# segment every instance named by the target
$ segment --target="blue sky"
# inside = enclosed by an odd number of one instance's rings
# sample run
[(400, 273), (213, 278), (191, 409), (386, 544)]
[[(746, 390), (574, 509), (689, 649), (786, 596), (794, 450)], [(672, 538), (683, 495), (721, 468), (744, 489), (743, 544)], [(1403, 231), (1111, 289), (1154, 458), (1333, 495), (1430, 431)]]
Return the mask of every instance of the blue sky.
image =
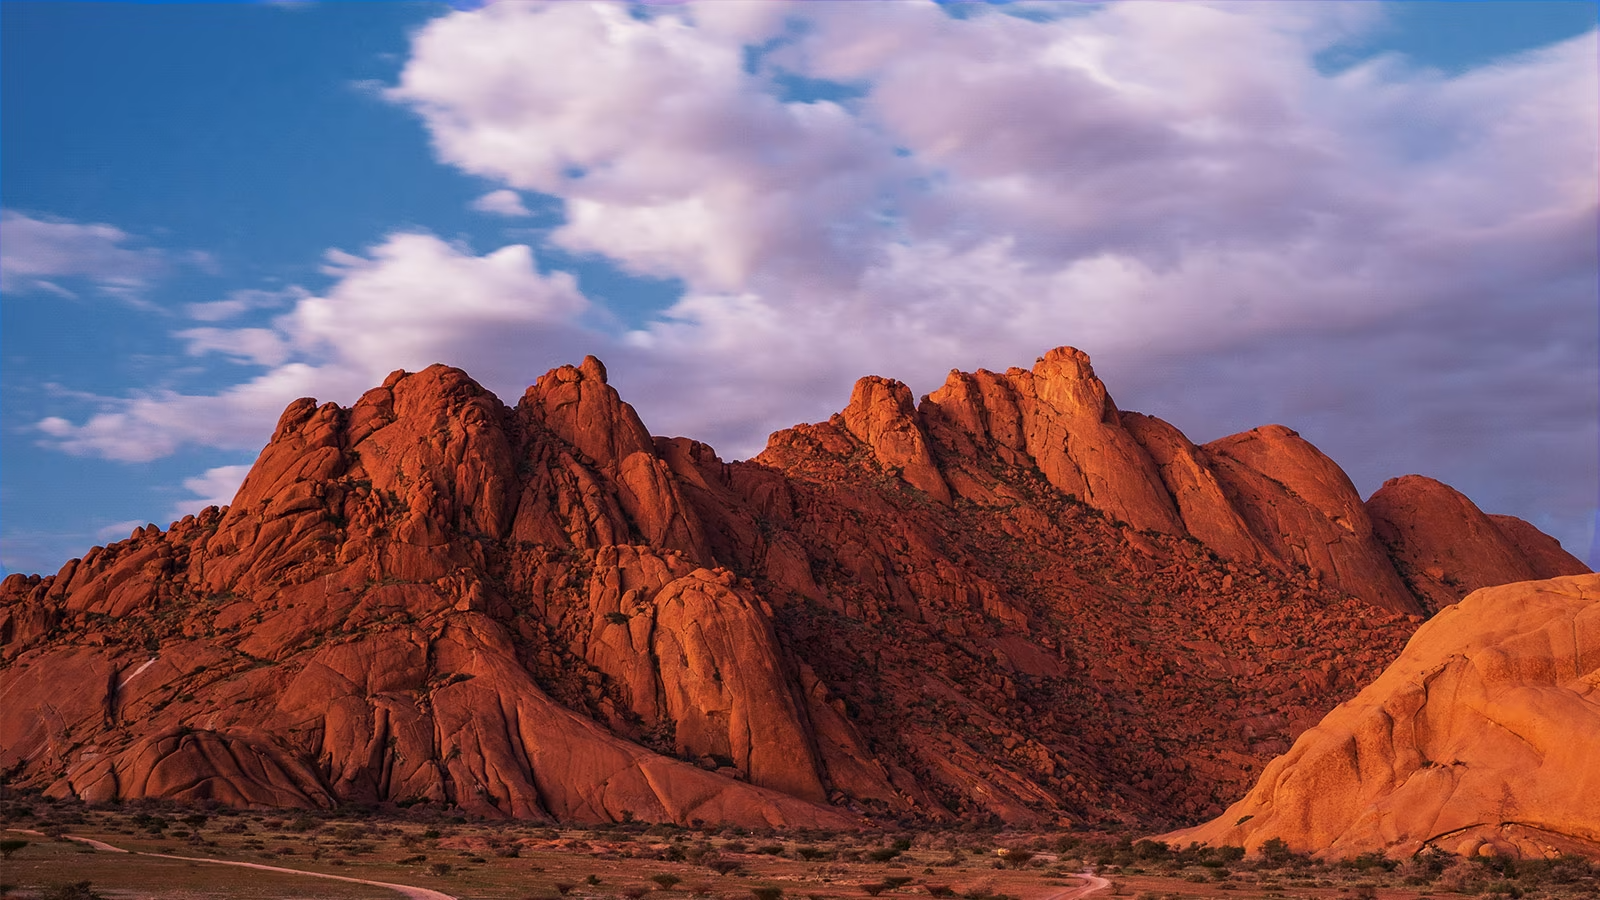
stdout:
[(931, 391), (950, 367), (1023, 365), (1059, 343), (1087, 349), (1122, 406), (1161, 415), (1201, 441), (1274, 420), (1296, 427), (1344, 466), (1365, 494), (1388, 477), (1418, 470), (1458, 486), (1488, 511), (1520, 514), (1590, 556), (1597, 493), (1594, 2), (1144, 4), (874, 5), (491, 8), (399, 3), (97, 4), (0, 2), (0, 267), (0, 563), (6, 571), (54, 571), (68, 556), (229, 495), (286, 402), (303, 393), (347, 403), (391, 369), (444, 361), (465, 367), (509, 401), (547, 368), (596, 352), (654, 431), (704, 437), (730, 458), (758, 452), (768, 431), (841, 408), (855, 376), (878, 372)]

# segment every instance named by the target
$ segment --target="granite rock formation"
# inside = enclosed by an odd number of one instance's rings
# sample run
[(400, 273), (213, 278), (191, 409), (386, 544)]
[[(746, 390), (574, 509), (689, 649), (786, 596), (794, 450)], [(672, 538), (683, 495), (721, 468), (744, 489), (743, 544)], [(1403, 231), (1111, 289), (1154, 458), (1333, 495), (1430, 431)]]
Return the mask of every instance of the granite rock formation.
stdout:
[(1374, 851), (1405, 858), (1428, 846), (1459, 854), (1544, 858), (1570, 851), (1600, 857), (1600, 770), (1594, 753), (1600, 745), (1600, 574), (1487, 587), (1448, 607), (1420, 628), (1397, 661), (1356, 697), (1338, 707), (1271, 764), (1248, 795), (1211, 823), (1165, 836), (1168, 841), (1239, 845), (1255, 851), (1268, 839), (1279, 838), (1291, 848), (1337, 859)]
[(289, 406), (233, 503), (92, 551), (50, 576), (9, 576), (0, 591), (0, 766), (13, 782), (86, 798), (208, 798), (236, 805), (449, 804), (478, 815), (592, 821), (626, 818), (834, 826), (874, 819), (1177, 823), (1216, 814), (1304, 729), (1388, 665), (1436, 597), (1406, 574), (1438, 568), (1442, 585), (1498, 577), (1467, 566), (1484, 554), (1436, 550), (1463, 534), (1540, 572), (1561, 563), (1559, 546), (1527, 524), (1387, 502), (1368, 510), (1339, 468), (1292, 432), (1276, 425), (1198, 447), (1164, 421), (1118, 409), (1083, 353), (1064, 347), (1024, 371), (957, 373), (918, 405), (900, 382), (863, 378), (838, 416), (776, 433), (757, 460), (728, 463), (693, 439), (652, 437), (594, 358), (549, 371), (511, 408), (451, 367), (396, 373), (348, 409), (304, 399)]

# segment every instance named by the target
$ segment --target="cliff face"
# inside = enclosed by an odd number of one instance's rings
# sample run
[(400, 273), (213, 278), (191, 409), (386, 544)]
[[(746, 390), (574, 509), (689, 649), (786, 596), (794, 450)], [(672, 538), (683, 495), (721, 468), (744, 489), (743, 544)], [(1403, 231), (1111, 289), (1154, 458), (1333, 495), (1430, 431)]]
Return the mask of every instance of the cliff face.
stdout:
[(1600, 577), (1592, 574), (1481, 589), (1430, 620), (1416, 633), (1398, 660), (1358, 696), (1334, 710), (1269, 767), (1249, 794), (1213, 822), (1166, 836), (1169, 841), (1241, 845), (1253, 851), (1273, 837), (1292, 847), (1338, 859), (1373, 850), (1406, 857), (1429, 845), (1458, 854), (1545, 857), (1568, 851), (1600, 856), (1600, 770), (1594, 755), (1600, 744)]
[(48, 578), (13, 576), (0, 585), (0, 766), (19, 782), (95, 799), (163, 796), (294, 806), (438, 800), (479, 814), (589, 821), (623, 818), (839, 825), (868, 816), (1162, 822), (1213, 814), (1297, 734), (1392, 660), (1423, 609), (1486, 575), (1470, 548), (1444, 555), (1435, 545), (1479, 538), (1536, 572), (1562, 562), (1558, 545), (1524, 523), (1391, 503), (1363, 504), (1337, 466), (1287, 429), (1271, 427), (1197, 447), (1161, 420), (1119, 411), (1081, 352), (1062, 348), (1026, 371), (957, 373), (919, 405), (898, 381), (864, 378), (841, 415), (778, 433), (756, 461), (725, 463), (700, 442), (652, 437), (594, 359), (546, 373), (512, 409), (453, 368), (395, 374), (350, 407), (292, 403), (232, 504), (94, 551)]

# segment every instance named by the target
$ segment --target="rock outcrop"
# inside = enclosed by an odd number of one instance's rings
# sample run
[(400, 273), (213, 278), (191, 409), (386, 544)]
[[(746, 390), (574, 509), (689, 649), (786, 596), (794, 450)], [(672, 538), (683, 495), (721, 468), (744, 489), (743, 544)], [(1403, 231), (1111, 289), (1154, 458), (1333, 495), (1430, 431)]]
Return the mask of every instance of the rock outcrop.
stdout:
[[(1410, 589), (1429, 611), (1436, 611), (1458, 601), (1477, 588), (1537, 578), (1535, 563), (1465, 496), (1446, 485), (1424, 476), (1411, 475), (1388, 480), (1365, 504), (1381, 540), (1385, 543)], [(1549, 572), (1545, 578), (1574, 572)]]
[(395, 373), (348, 409), (307, 399), (290, 404), (233, 503), (92, 551), (48, 577), (7, 577), (0, 590), (0, 763), (15, 783), (98, 800), (167, 796), (243, 805), (446, 804), (478, 815), (583, 821), (643, 819), (835, 826), (876, 819), (1179, 823), (1219, 812), (1298, 734), (1388, 665), (1435, 596), (1396, 573), (1439, 570), (1443, 586), (1500, 577), (1473, 567), (1492, 549), (1540, 572), (1566, 564), (1556, 544), (1519, 520), (1487, 519), (1459, 503), (1373, 501), (1371, 517), (1338, 467), (1287, 429), (1271, 427), (1198, 447), (1164, 421), (1119, 410), (1082, 353), (1064, 347), (1024, 371), (957, 373), (919, 405), (898, 381), (864, 378), (839, 416), (777, 433), (757, 460), (729, 463), (692, 439), (652, 437), (594, 358), (549, 371), (511, 408), (452, 367)]
[(1289, 752), (1272, 763), (1246, 797), (1208, 824), (1164, 836), (1167, 841), (1241, 845), (1251, 851), (1278, 837), (1292, 849), (1336, 859), (1374, 851), (1402, 858), (1430, 846), (1462, 855), (1545, 857), (1577, 850), (1600, 856), (1600, 771), (1594, 752), (1600, 745), (1600, 576), (1591, 574), (1481, 589), (1442, 611), (1417, 631), (1403, 653), (1379, 678), (1300, 737)]

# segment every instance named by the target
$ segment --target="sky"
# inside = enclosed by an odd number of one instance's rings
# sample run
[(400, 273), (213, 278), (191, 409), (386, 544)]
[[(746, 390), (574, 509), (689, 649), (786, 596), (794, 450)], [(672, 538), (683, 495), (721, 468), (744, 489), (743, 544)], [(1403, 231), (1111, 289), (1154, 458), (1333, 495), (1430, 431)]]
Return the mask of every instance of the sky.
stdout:
[(595, 354), (654, 433), (701, 438), (730, 460), (758, 454), (769, 432), (841, 410), (856, 377), (879, 373), (931, 392), (951, 369), (1024, 367), (1059, 344), (1086, 350), (1120, 406), (1164, 417), (1199, 443), (1274, 421), (1294, 428), (1342, 465), (1365, 497), (1390, 477), (1417, 472), (1451, 483), (1487, 511), (1525, 517), (1595, 567), (1600, 465), (1600, 87), (1594, 2), (1158, 2), (502, 4), (470, 8), (427, 3), (93, 4), (0, 1), (0, 568), (51, 574), (72, 556), (230, 498), (287, 403), (304, 395), (348, 405), (395, 369), (457, 364), (511, 404), (545, 370)]

